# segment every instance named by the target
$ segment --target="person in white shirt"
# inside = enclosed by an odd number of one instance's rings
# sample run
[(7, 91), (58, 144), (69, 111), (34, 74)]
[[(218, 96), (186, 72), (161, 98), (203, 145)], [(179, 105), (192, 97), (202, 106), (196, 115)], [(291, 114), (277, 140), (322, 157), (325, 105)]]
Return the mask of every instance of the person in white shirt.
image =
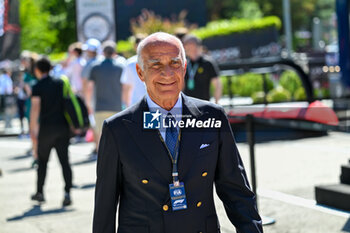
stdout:
[[(127, 61), (121, 78), (122, 88), (122, 98), (123, 104), (127, 107), (132, 105), (139, 101), (146, 93), (146, 88), (144, 82), (141, 81), (138, 75), (136, 69), (137, 57), (136, 55), (126, 60)], [(141, 35), (137, 35), (136, 38), (135, 43), (135, 47), (136, 49), (138, 45), (145, 36)]]
[(11, 78), (10, 75), (9, 71), (5, 70), (0, 76), (0, 95), (11, 95), (13, 92), (13, 83)]
[(81, 43), (74, 43), (73, 46), (72, 51), (73, 59), (68, 65), (67, 70), (66, 68), (66, 73), (70, 81), (70, 83), (74, 93), (79, 95), (79, 96), (83, 97), (83, 80), (81, 75), (84, 65), (85, 67), (86, 62), (84, 58), (82, 56), (82, 52)]
[(9, 102), (8, 96), (13, 94), (13, 83), (11, 77), (10, 78), (11, 72), (8, 70), (4, 70), (0, 73), (2, 73), (0, 76), (0, 96), (3, 107), (5, 120), (5, 128), (11, 128), (11, 122), (12, 114), (11, 109), (8, 102)]

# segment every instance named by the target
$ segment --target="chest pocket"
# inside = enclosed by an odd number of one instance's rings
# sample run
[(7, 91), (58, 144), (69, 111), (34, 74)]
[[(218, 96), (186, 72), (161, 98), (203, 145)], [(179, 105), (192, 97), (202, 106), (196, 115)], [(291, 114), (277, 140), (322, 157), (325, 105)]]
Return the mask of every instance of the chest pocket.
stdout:
[(208, 155), (217, 151), (218, 149), (218, 142), (219, 141), (215, 140), (214, 141), (206, 143), (207, 142), (203, 142), (200, 146), (199, 152), (197, 156), (198, 157), (202, 157)]

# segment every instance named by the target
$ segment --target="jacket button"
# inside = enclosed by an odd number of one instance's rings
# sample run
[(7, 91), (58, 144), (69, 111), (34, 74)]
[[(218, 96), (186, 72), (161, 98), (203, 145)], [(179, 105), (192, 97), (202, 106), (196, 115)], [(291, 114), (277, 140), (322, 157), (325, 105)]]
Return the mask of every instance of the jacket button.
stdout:
[(207, 172), (203, 172), (202, 175), (202, 177), (205, 177), (209, 174)]
[(197, 205), (197, 207), (200, 207), (202, 204), (202, 202), (198, 202)]
[(147, 179), (143, 179), (142, 182), (144, 184), (148, 184), (149, 181)]
[(169, 208), (168, 205), (163, 205), (163, 209), (164, 211), (168, 211)]

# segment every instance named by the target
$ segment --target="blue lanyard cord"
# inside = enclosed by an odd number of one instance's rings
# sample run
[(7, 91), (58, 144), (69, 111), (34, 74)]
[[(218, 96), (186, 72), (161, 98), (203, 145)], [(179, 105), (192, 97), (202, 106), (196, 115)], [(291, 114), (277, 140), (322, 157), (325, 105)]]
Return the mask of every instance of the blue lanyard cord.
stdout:
[(189, 80), (194, 80), (194, 78), (196, 74), (199, 67), (199, 63), (194, 63), (194, 66), (192, 66), (192, 63), (189, 59), (188, 64), (189, 75), (188, 73)]
[(158, 134), (162, 142), (165, 146), (167, 150), (169, 156), (172, 162), (172, 172), (173, 182), (175, 186), (178, 186), (179, 184), (178, 172), (178, 168), (177, 163), (178, 165), (179, 148), (181, 137), (181, 130), (179, 130), (179, 134), (177, 140), (175, 148), (175, 154), (174, 159), (170, 152), (163, 138), (158, 129)]

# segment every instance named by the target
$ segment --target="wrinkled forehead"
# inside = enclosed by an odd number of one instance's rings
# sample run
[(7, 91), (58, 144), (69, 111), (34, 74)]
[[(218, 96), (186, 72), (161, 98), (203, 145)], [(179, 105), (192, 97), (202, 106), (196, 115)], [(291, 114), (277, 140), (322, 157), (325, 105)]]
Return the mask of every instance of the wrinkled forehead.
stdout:
[(181, 52), (180, 45), (175, 41), (154, 40), (147, 43), (143, 48), (141, 52), (142, 57), (147, 57), (153, 59), (158, 57), (165, 56), (177, 57), (181, 58)]

